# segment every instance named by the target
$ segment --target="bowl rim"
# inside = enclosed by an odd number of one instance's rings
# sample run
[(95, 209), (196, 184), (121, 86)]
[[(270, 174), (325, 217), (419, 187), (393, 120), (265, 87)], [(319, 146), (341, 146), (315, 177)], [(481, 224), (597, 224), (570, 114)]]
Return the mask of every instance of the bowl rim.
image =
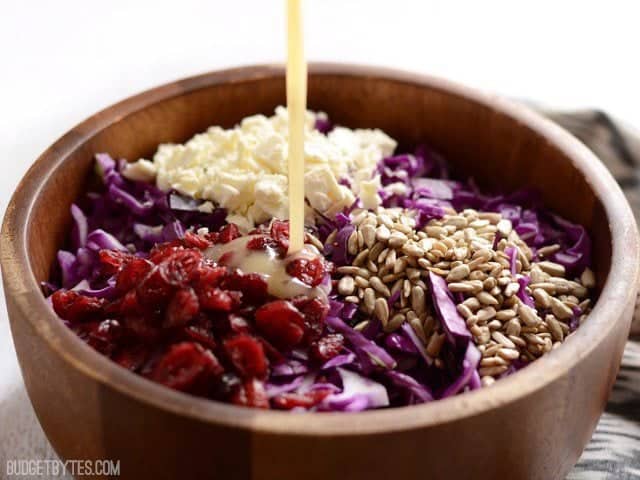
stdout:
[(635, 220), (630, 207), (618, 185), (599, 159), (585, 146), (562, 128), (526, 107), (494, 94), (481, 92), (437, 77), (381, 67), (322, 62), (309, 64), (309, 76), (373, 77), (420, 88), (429, 88), (462, 98), (503, 114), (551, 143), (568, 158), (582, 174), (604, 206), (612, 238), (612, 256), (610, 272), (588, 321), (558, 349), (543, 357), (515, 375), (503, 379), (491, 387), (426, 404), (354, 413), (292, 413), (244, 408), (196, 397), (169, 389), (122, 368), (81, 341), (58, 319), (45, 300), (31, 269), (26, 240), (35, 201), (42, 187), (54, 171), (62, 165), (70, 153), (106, 127), (153, 104), (215, 85), (271, 78), (284, 78), (284, 66), (277, 64), (252, 65), (216, 71), (182, 79), (137, 94), (96, 113), (66, 133), (39, 156), (18, 185), (5, 214), (0, 242), (1, 263), (7, 301), (11, 298), (17, 308), (43, 340), (71, 367), (90, 377), (104, 387), (113, 389), (140, 402), (180, 416), (186, 416), (207, 423), (257, 432), (304, 436), (324, 435), (348, 436), (420, 429), (477, 415), (516, 401), (565, 376), (583, 358), (587, 356), (612, 329), (624, 327), (623, 313), (635, 300), (640, 269), (640, 245)]

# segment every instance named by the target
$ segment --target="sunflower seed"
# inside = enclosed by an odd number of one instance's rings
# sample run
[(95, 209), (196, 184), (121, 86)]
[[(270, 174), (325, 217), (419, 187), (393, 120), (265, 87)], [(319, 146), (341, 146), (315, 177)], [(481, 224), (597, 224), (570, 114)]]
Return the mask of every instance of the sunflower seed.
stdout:
[(368, 257), (372, 260), (377, 260), (382, 253), (385, 249), (385, 245), (381, 242), (376, 242), (374, 246), (369, 249)]
[(369, 279), (369, 284), (377, 291), (386, 297), (389, 297), (391, 294), (389, 289), (381, 280), (381, 279), (376, 276), (374, 276)]
[(388, 253), (384, 261), (385, 267), (394, 269), (397, 259), (397, 255), (395, 250), (391, 249)]
[(529, 286), (530, 290), (541, 289), (552, 295), (556, 293), (556, 287), (553, 283), (546, 281), (545, 282), (535, 283), (530, 284)]
[(539, 257), (544, 258), (544, 257), (548, 257), (553, 254), (557, 252), (561, 248), (559, 244), (555, 244), (551, 245), (539, 248), (537, 252)]
[(447, 282), (457, 282), (462, 280), (469, 276), (470, 272), (469, 266), (465, 264), (461, 264), (450, 271), (446, 278)]
[(516, 316), (516, 312), (512, 309), (503, 309), (505, 310), (501, 310), (496, 313), (496, 318), (501, 321), (507, 321), (515, 317)]
[(518, 314), (525, 325), (530, 326), (534, 326), (538, 325), (541, 321), (537, 313), (534, 309), (523, 303), (519, 303)]
[(363, 301), (366, 313), (372, 313), (374, 309), (376, 300), (375, 291), (371, 288), (366, 288), (364, 291), (364, 296)]
[(438, 356), (443, 345), (445, 340), (445, 335), (443, 334), (434, 333), (431, 337), (426, 347), (426, 351), (429, 356), (434, 358)]
[(425, 312), (426, 308), (425, 301), (425, 293), (424, 289), (418, 286), (414, 286), (411, 290), (411, 306), (415, 312), (419, 315)]
[(554, 339), (558, 341), (563, 341), (564, 335), (562, 328), (561, 329), (560, 324), (553, 315), (546, 315), (545, 320), (549, 328), (549, 330)]
[(368, 256), (369, 252), (369, 249), (365, 249), (361, 251), (360, 251), (355, 258), (352, 263), (356, 266), (362, 266), (366, 260)]
[(466, 319), (467, 319), (473, 315), (473, 312), (465, 305), (461, 303), (457, 305), (457, 311)]
[(503, 358), (508, 361), (512, 361), (517, 359), (519, 357), (519, 353), (517, 350), (509, 348), (502, 348), (498, 351), (497, 355)]
[(509, 367), (505, 365), (503, 366), (487, 367), (479, 369), (479, 373), (481, 377), (488, 376), (496, 376), (501, 374), (505, 372)]
[(388, 239), (388, 243), (390, 247), (395, 248), (400, 248), (408, 241), (408, 237), (403, 233), (398, 231), (393, 231)]
[(363, 225), (360, 229), (365, 243), (368, 247), (372, 247), (376, 240), (376, 230), (374, 226), (366, 224), (368, 225)]
[(409, 256), (414, 257), (422, 257), (425, 252), (418, 244), (411, 240), (406, 242), (402, 247), (402, 252)]
[(592, 270), (588, 268), (585, 268), (580, 278), (580, 280), (583, 286), (589, 289), (592, 288), (596, 286), (595, 276)]
[[(463, 304), (467, 306), (470, 310), (475, 311), (479, 309), (481, 305), (478, 299), (474, 297), (471, 297), (463, 301)], [(450, 284), (449, 287), (450, 289)]]
[(536, 264), (546, 273), (553, 276), (561, 276), (565, 275), (565, 267), (562, 265), (554, 262), (548, 261), (543, 261)]
[(398, 313), (392, 317), (384, 328), (384, 331), (388, 333), (396, 330), (404, 323), (406, 318), (404, 314)]
[(476, 314), (478, 321), (482, 322), (486, 322), (494, 318), (497, 312), (496, 311), (494, 307), (490, 306), (477, 310)]
[(389, 316), (389, 307), (386, 299), (382, 298), (378, 298), (374, 304), (374, 312), (375, 316), (379, 319), (383, 326), (388, 322)]
[(489, 356), (491, 357), (482, 358), (481, 362), (480, 363), (480, 367), (491, 367), (508, 365), (507, 361), (501, 357), (497, 356)]
[(556, 298), (551, 298), (551, 308), (552, 312), (558, 319), (563, 320), (571, 318), (573, 314), (572, 310), (562, 302)]
[(508, 348), (515, 349), (516, 347), (514, 343), (507, 337), (501, 333), (497, 331), (495, 331), (491, 333), (491, 338), (502, 345), (503, 345)]
[(386, 242), (389, 240), (391, 233), (388, 227), (384, 225), (380, 225), (375, 231), (375, 237), (378, 241), (387, 243)]
[(357, 240), (358, 242), (356, 230), (349, 237), (347, 243), (347, 249), (349, 254), (351, 255), (355, 255), (359, 252)]
[(354, 329), (355, 330), (360, 332), (364, 330), (368, 325), (369, 324), (369, 320), (365, 320), (361, 322), (360, 322), (353, 327)]
[(441, 238), (446, 236), (447, 232), (448, 231), (444, 228), (439, 226), (428, 226), (424, 228), (424, 230), (428, 236), (434, 238)]
[(478, 293), (477, 292), (476, 297), (482, 304), (487, 305), (498, 305), (498, 301), (489, 293), (485, 291), (482, 291)]
[(537, 335), (529, 333), (523, 333), (522, 336), (527, 342), (528, 343), (534, 345), (540, 345), (540, 346), (545, 344), (545, 341)]
[(545, 290), (540, 288), (537, 288), (533, 290), (532, 294), (538, 306), (546, 309), (550, 307), (551, 303), (551, 298), (549, 294)]

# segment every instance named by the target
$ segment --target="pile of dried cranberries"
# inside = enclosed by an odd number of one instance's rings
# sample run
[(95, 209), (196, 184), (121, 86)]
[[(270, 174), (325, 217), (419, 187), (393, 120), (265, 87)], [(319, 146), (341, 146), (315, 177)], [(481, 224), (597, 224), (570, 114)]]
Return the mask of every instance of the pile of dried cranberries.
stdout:
[[(285, 360), (288, 353), (295, 349), (300, 350), (319, 365), (343, 351), (343, 337), (338, 334), (328, 334), (323, 325), (329, 308), (321, 299), (301, 297), (285, 300), (269, 296), (267, 282), (258, 274), (241, 272), (213, 262), (203, 255), (203, 251), (214, 244), (230, 242), (240, 235), (236, 226), (230, 223), (219, 231), (200, 236), (188, 231), (183, 239), (156, 245), (146, 258), (120, 251), (102, 250), (99, 254), (100, 274), (115, 285), (109, 299), (87, 296), (72, 290), (58, 290), (51, 296), (54, 309), (86, 342), (121, 365), (150, 379), (174, 389), (214, 399), (255, 407), (288, 409), (301, 406), (309, 408), (321, 400), (329, 393), (317, 390), (304, 395), (284, 393), (269, 397), (264, 386), (272, 368)], [(259, 234), (246, 246), (251, 249), (274, 248), (284, 257), (288, 246), (288, 224), (274, 221), (270, 227), (252, 233)], [(317, 286), (331, 267), (323, 259), (289, 262), (286, 272), (311, 286)]]

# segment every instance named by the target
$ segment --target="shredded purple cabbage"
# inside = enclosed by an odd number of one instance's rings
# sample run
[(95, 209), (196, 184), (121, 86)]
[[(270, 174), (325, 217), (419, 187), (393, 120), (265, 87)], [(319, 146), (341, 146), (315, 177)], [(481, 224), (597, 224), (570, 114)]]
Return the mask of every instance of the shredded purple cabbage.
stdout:
[[(447, 339), (443, 349), (444, 368), (437, 368), (411, 325), (406, 322), (396, 332), (386, 333), (378, 319), (363, 317), (357, 306), (332, 295), (326, 324), (329, 331), (343, 334), (347, 347), (338, 355), (320, 365), (313, 363), (303, 351), (289, 352), (285, 361), (274, 365), (265, 387), (268, 398), (288, 393), (303, 393), (319, 389), (329, 392), (316, 408), (320, 411), (338, 411), (353, 412), (372, 408), (423, 403), (482, 387), (478, 370), (481, 354), (472, 341), (465, 321), (455, 307), (463, 299), (452, 295), (444, 279), (430, 272), (428, 279), (431, 302)], [(89, 296), (108, 298), (114, 293), (115, 281), (97, 276), (98, 252), (102, 249), (131, 252), (144, 257), (155, 244), (182, 238), (187, 228), (207, 228), (216, 230), (225, 223), (226, 211), (174, 192), (162, 192), (152, 184), (131, 181), (122, 176), (124, 161), (116, 161), (106, 154), (97, 154), (96, 169), (103, 184), (103, 191), (90, 193), (71, 208), (72, 223), (69, 250), (58, 251), (59, 285), (47, 284), (49, 290), (60, 287), (72, 289)], [(382, 160), (377, 168), (383, 188), (380, 193), (383, 206), (415, 209), (418, 227), (445, 215), (449, 209), (461, 210), (467, 208), (500, 213), (533, 250), (558, 243), (561, 248), (550, 259), (565, 266), (568, 273), (578, 276), (591, 261), (591, 243), (586, 230), (543, 209), (539, 198), (533, 190), (491, 196), (481, 193), (473, 181), (463, 182), (451, 180), (444, 159), (431, 149), (420, 145), (412, 154), (393, 155)], [(337, 266), (350, 265), (353, 259), (347, 248), (348, 239), (355, 229), (349, 215), (357, 203), (330, 219), (318, 214), (317, 236), (323, 241), (334, 231), (334, 241), (325, 245), (325, 255)], [(533, 299), (525, 290), (531, 279), (518, 274), (518, 297), (524, 304), (536, 308)], [(517, 249), (510, 247), (505, 249), (513, 276), (517, 273)], [(325, 117), (317, 119), (315, 128), (325, 134), (334, 127)], [(576, 307), (570, 326), (572, 332), (578, 325), (581, 311)], [(365, 318), (369, 322), (362, 332), (352, 328)], [(398, 292), (388, 299), (390, 308), (400, 297)], [(506, 375), (523, 366), (516, 361)]]
[(98, 296), (111, 291), (107, 280), (96, 276), (98, 253), (102, 248), (126, 252), (132, 251), (143, 256), (157, 243), (183, 238), (186, 226), (197, 228), (202, 227), (217, 229), (224, 225), (226, 214), (225, 209), (214, 209), (211, 214), (199, 211), (200, 202), (179, 195), (174, 192), (164, 193), (152, 184), (131, 181), (122, 176), (124, 161), (117, 162), (107, 154), (96, 154), (96, 169), (104, 186), (104, 192), (90, 192), (77, 204), (71, 205), (71, 214), (73, 222), (70, 246), (72, 251), (58, 251), (59, 286), (70, 289), (83, 280), (87, 282), (87, 288), (80, 289), (87, 294)]

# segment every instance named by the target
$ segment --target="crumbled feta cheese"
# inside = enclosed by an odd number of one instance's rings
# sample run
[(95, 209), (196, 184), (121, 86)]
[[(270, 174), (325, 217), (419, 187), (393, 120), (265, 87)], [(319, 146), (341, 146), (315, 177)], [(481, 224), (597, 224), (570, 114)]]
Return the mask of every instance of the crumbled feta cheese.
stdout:
[(126, 164), (122, 173), (122, 175), (131, 180), (145, 182), (154, 182), (156, 175), (156, 167), (153, 162), (142, 159), (136, 162)]
[[(142, 159), (126, 167), (124, 175), (134, 180), (153, 181), (164, 191), (174, 189), (183, 194), (207, 201), (200, 206), (205, 211), (213, 210), (214, 205), (226, 208), (229, 212), (227, 220), (237, 224), (246, 231), (270, 218), (288, 218), (288, 180), (287, 175), (288, 135), (288, 113), (285, 107), (277, 107), (273, 116), (256, 115), (245, 118), (234, 128), (210, 127), (206, 132), (198, 134), (184, 144), (161, 144), (151, 161)], [(305, 126), (305, 194), (310, 208), (325, 214), (333, 214), (352, 204), (358, 195), (366, 208), (376, 208), (380, 203), (379, 194), (380, 180), (376, 170), (377, 163), (384, 157), (392, 154), (397, 143), (380, 130), (335, 128), (326, 135), (314, 129), (316, 119), (325, 118), (323, 113), (307, 112)]]

